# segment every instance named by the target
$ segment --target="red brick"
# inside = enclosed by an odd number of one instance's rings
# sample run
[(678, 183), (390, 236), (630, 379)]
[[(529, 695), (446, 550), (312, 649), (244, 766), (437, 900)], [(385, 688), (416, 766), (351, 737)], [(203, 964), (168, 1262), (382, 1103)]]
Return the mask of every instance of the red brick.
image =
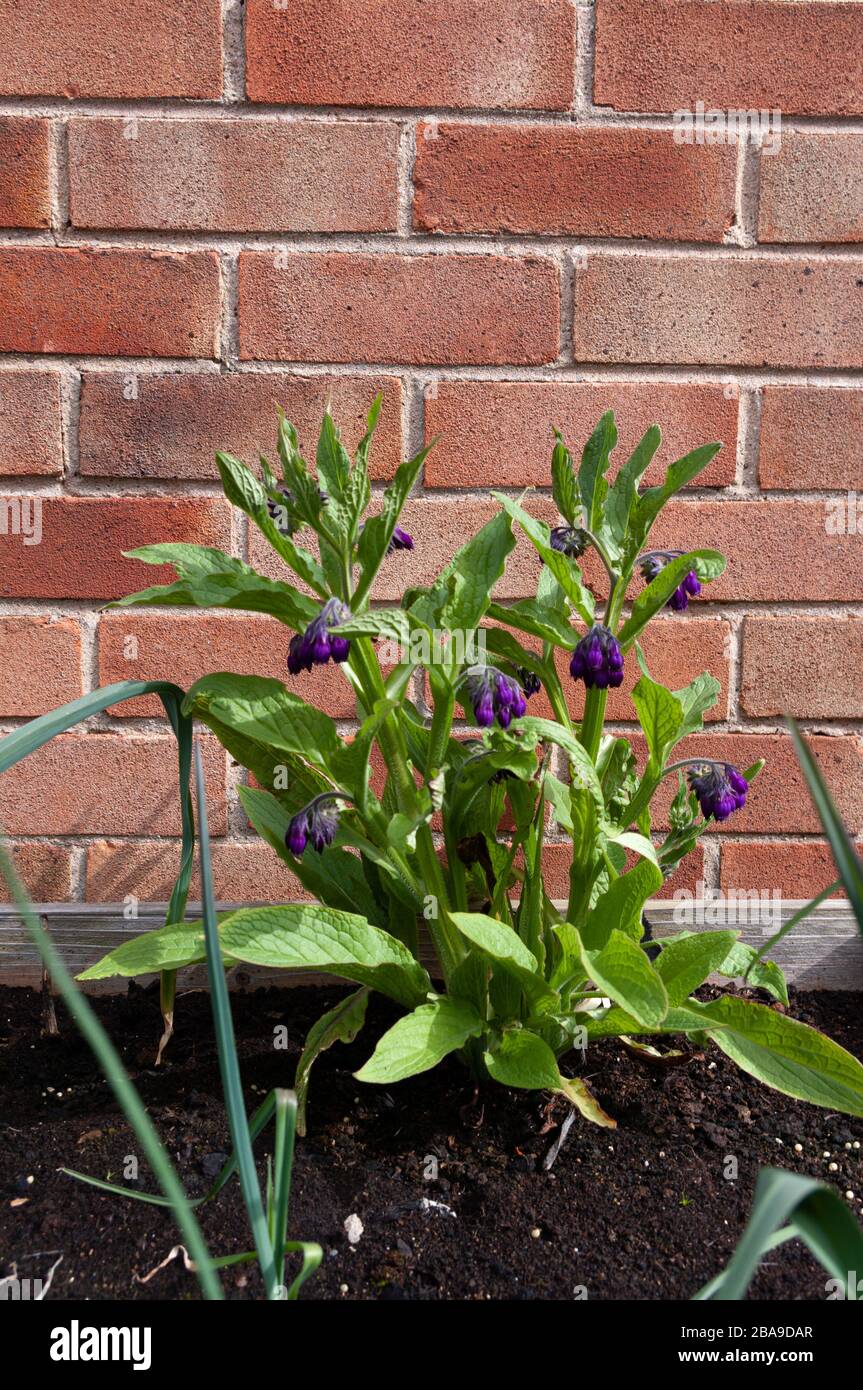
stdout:
[[(771, 892), (778, 891), (785, 899), (809, 901), (838, 877), (829, 847), (821, 842), (809, 841), (762, 842), (756, 841), (723, 842), (721, 853), (721, 887), (726, 892), (733, 890)], [(832, 897), (843, 897), (842, 891), (838, 890)]]
[[(69, 900), (71, 896), (71, 857), (69, 849), (54, 844), (30, 842), (6, 845), (7, 850), (31, 900), (37, 903), (51, 903)], [(0, 876), (0, 902), (12, 902), (11, 892), (4, 876)]]
[(761, 154), (758, 236), (760, 242), (863, 242), (863, 137), (853, 133), (806, 132), (783, 132), (779, 149), (775, 154)]
[(79, 440), (81, 474), (108, 477), (219, 480), (214, 458), (217, 449), (227, 449), (256, 467), (260, 452), (275, 460), (277, 427), (276, 407), (280, 404), (297, 427), (306, 457), (313, 458), (322, 416), (328, 400), (348, 448), (354, 449), (364, 433), (366, 415), (376, 392), (382, 390), (385, 396), (370, 460), (374, 477), (391, 477), (401, 458), (402, 383), (395, 377), (294, 376), (281, 373), (139, 373), (135, 380), (136, 396), (127, 400), (128, 375), (111, 372), (87, 372), (82, 379)]
[(14, 717), (39, 715), (79, 697), (83, 692), (80, 641), (80, 626), (77, 620), (30, 615), (19, 617), (0, 617), (0, 715)]
[(127, 118), (73, 119), (70, 129), (70, 213), (72, 224), (78, 227), (292, 232), (385, 231), (396, 228), (398, 128), (394, 122), (327, 122), (308, 120), (138, 119), (134, 138), (127, 138)]
[(0, 251), (0, 351), (32, 353), (60, 353), (127, 356), (216, 357), (219, 320), (219, 266), (214, 252), (181, 253), (163, 251), (70, 249), (39, 246), (7, 248)]
[[(418, 498), (409, 500), (402, 515), (402, 523), (414, 538), (414, 550), (397, 552), (386, 560), (373, 589), (374, 600), (399, 601), (406, 589), (430, 584), (456, 552), (488, 521), (499, 511), (498, 503), (477, 497), (469, 499)], [(506, 571), (495, 590), (495, 598), (508, 599), (535, 595), (540, 565), (536, 551), (523, 537), (519, 537), (517, 547), (508, 558)], [(283, 571), (280, 562), (259, 532), (252, 539), (252, 565), (277, 578)], [(529, 510), (547, 521), (557, 513), (548, 499), (536, 498), (529, 501)]]
[(634, 237), (720, 242), (734, 217), (736, 151), (731, 146), (708, 148), (675, 144), (667, 132), (609, 127), (581, 127), (444, 125), (435, 122), (419, 126), (414, 172), (416, 225), (426, 231), (457, 233), (507, 232), (600, 237)]
[(133, 5), (121, 0), (30, 0), (24, 6), (16, 0), (0, 0), (0, 28), (4, 34), (0, 55), (0, 94), (81, 97), (219, 97), (221, 93), (221, 18), (219, 0), (198, 0), (193, 6), (182, 0), (141, 0)]
[(57, 373), (25, 368), (0, 371), (0, 474), (7, 476), (45, 475), (57, 476), (63, 473), (63, 458), (60, 377)]
[[(143, 902), (168, 902), (179, 866), (179, 845), (163, 841), (137, 842), (103, 840), (92, 843), (87, 849), (86, 898), (88, 902), (119, 902), (130, 893)], [(308, 899), (309, 895), (289, 869), (264, 841), (216, 841), (211, 846), (216, 897), (221, 902), (290, 901)], [(189, 900), (199, 900), (201, 892), (199, 870), (196, 861)]]
[(767, 618), (746, 617), (744, 628), (741, 704), (751, 716), (790, 715), (800, 718), (842, 719), (863, 717), (863, 685), (859, 676), (863, 666), (863, 619), (826, 616), (814, 619), (797, 615), (793, 617)]
[[(655, 619), (639, 638), (652, 678), (669, 689), (680, 689), (705, 671), (720, 680), (721, 689), (716, 706), (707, 715), (708, 720), (725, 719), (728, 714), (728, 695), (730, 652), (730, 624), (720, 619), (700, 619), (672, 615)], [(637, 718), (630, 694), (641, 673), (634, 650), (626, 657), (624, 685), (608, 694), (607, 719), (617, 721), (631, 721)], [(572, 679), (569, 670), (570, 654), (558, 651), (555, 656), (558, 671), (571, 714), (580, 720), (584, 705), (584, 685)], [(530, 713), (541, 714), (539, 699), (531, 700)]]
[(533, 257), (520, 258), (489, 255), (430, 255), (292, 253), (277, 264), (272, 252), (245, 252), (240, 257), (240, 335), (241, 357), (325, 362), (484, 363), (543, 363), (556, 358), (559, 344), (559, 276), (552, 262)]
[(575, 354), (579, 361), (835, 368), (863, 367), (863, 259), (841, 260), (795, 255), (710, 254), (704, 255), (609, 254), (589, 252), (586, 267), (577, 272), (574, 340)]
[(694, 108), (695, 101), (703, 101), (708, 108), (780, 108), (783, 113), (855, 115), (863, 112), (863, 27), (855, 4), (785, 0), (655, 0), (597, 0), (594, 101), (621, 110), (658, 112)]
[(615, 409), (620, 437), (612, 462), (622, 464), (651, 423), (657, 421), (663, 430), (663, 444), (645, 479), (650, 485), (660, 480), (668, 463), (703, 441), (722, 440), (725, 446), (699, 478), (697, 486), (721, 487), (735, 482), (738, 405), (735, 388), (698, 384), (557, 381), (553, 382), (443, 381), (427, 389), (425, 408), (426, 440), (441, 435), (424, 466), (425, 487), (549, 487), (554, 425), (561, 429), (577, 457), (604, 410)]
[[(154, 584), (171, 582), (174, 573), (166, 567), (152, 567), (122, 556), (122, 552), (148, 544), (168, 541), (193, 543), (228, 549), (230, 544), (230, 508), (222, 499), (145, 497), (127, 498), (68, 498), (46, 497), (36, 500), (32, 514), (22, 513), (22, 529), (16, 535), (8, 521), (10, 498), (5, 500), (1, 515), (7, 533), (0, 532), (0, 597), (85, 598), (113, 599)], [(24, 522), (31, 535), (37, 533), (35, 506), (41, 501), (41, 543), (28, 546)]]
[(51, 211), (49, 185), (49, 124), (47, 120), (30, 117), (2, 116), (0, 120), (0, 225), (7, 227), (45, 227), (49, 225)]
[[(770, 386), (763, 387), (760, 435), (759, 480), (762, 488), (784, 490), (833, 488), (863, 490), (863, 450), (859, 447), (863, 433), (863, 391), (803, 386)], [(829, 441), (829, 451), (825, 457), (825, 441)]]
[[(129, 679), (170, 679), (185, 689), (201, 677), (219, 671), (274, 677), (335, 718), (353, 718), (357, 711), (352, 689), (338, 668), (328, 665), (293, 678), (287, 674), (286, 659), (291, 630), (271, 618), (249, 614), (176, 613), (154, 614), (128, 609), (103, 615), (99, 630), (99, 684)], [(164, 712), (158, 697), (144, 697), (113, 707), (112, 712), (122, 717), (160, 715)], [(137, 642), (137, 656), (131, 641)]]
[(247, 92), (252, 101), (323, 105), (567, 110), (572, 102), (576, 10), (565, 0), (388, 0), (293, 0), (287, 5), (274, 5), (271, 0), (249, 0), (247, 7)]
[(716, 548), (729, 558), (724, 576), (707, 586), (705, 598), (723, 601), (859, 601), (863, 595), (863, 570), (860, 563), (860, 536), (828, 534), (825, 527), (829, 504), (822, 501), (728, 501), (716, 502), (673, 502), (661, 515), (651, 533), (650, 544), (655, 547)]
[[(675, 751), (675, 760), (700, 756), (729, 761), (742, 771), (762, 757), (767, 764), (750, 789), (746, 806), (720, 825), (712, 825), (709, 833), (736, 834), (820, 834), (821, 827), (789, 736), (780, 733), (716, 733), (707, 731), (683, 740)], [(857, 835), (863, 827), (863, 746), (856, 736), (806, 736), (851, 833)], [(654, 828), (667, 825), (667, 812), (678, 783), (675, 775), (665, 779), (654, 801)], [(647, 756), (641, 736), (631, 740), (642, 763)]]
[[(177, 835), (180, 831), (176, 740), (172, 736), (130, 737), (104, 733), (62, 734), (8, 770), (1, 777), (5, 827), (9, 834), (142, 835)], [(202, 737), (210, 828), (216, 836), (225, 832), (225, 755), (214, 738)]]

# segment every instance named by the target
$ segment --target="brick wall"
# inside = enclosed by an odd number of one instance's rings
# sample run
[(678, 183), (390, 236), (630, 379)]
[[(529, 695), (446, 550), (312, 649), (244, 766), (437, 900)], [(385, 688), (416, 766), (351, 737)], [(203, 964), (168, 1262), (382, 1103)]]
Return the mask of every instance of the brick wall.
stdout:
[[(0, 0), (0, 487), (5, 498), (42, 499), (42, 544), (0, 535), (0, 718), (4, 730), (101, 682), (141, 675), (190, 680), (224, 667), (283, 675), (287, 637), (254, 616), (100, 612), (103, 602), (153, 580), (120, 551), (153, 539), (185, 539), (220, 545), (271, 566), (220, 496), (212, 455), (218, 445), (251, 459), (273, 443), (273, 405), (282, 402), (306, 441), (328, 395), (354, 443), (362, 413), (377, 388), (386, 396), (375, 461), (379, 482), (429, 434), (443, 434), (408, 513), (418, 543), (382, 597), (427, 577), (490, 512), (489, 487), (535, 485), (547, 514), (551, 423), (579, 442), (605, 407), (618, 411), (624, 448), (655, 418), (664, 430), (663, 463), (698, 441), (724, 439), (722, 455), (661, 522), (659, 541), (724, 548), (730, 569), (688, 616), (661, 618), (646, 643), (655, 673), (674, 685), (707, 666), (723, 679), (722, 701), (700, 746), (744, 764), (763, 754), (770, 762), (745, 811), (712, 836), (686, 879), (804, 896), (828, 882), (829, 862), (779, 718), (784, 708), (802, 718), (854, 831), (863, 824), (863, 518), (846, 499), (863, 485), (863, 7), (824, 0), (386, 0), (27, 0)], [(40, 899), (166, 897), (177, 858), (174, 748), (155, 705), (141, 700), (62, 738), (2, 779), (2, 815), (32, 892)], [(291, 893), (292, 877), (249, 832), (236, 801), (237, 772), (210, 738), (205, 743), (220, 894), (242, 900)], [(705, 106), (781, 109), (781, 148), (676, 143), (671, 113)], [(352, 716), (344, 687), (327, 671), (305, 682), (339, 720)], [(517, 552), (505, 592), (520, 597), (536, 582), (534, 561)], [(840, 503), (857, 523), (836, 534), (825, 522)], [(634, 715), (624, 690), (611, 707), (622, 728)]]

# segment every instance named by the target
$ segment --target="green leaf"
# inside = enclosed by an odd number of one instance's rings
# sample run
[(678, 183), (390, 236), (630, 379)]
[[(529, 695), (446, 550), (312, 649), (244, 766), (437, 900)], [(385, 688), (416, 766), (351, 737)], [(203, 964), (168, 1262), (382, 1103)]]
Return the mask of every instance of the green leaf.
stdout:
[(662, 873), (650, 860), (642, 858), (626, 874), (621, 874), (597, 900), (582, 930), (581, 934), (586, 950), (600, 951), (607, 942), (612, 931), (618, 930), (637, 942), (641, 939), (642, 931), (641, 917), (645, 902), (658, 892), (664, 881)]
[(648, 838), (636, 832), (623, 831), (608, 835), (608, 845), (616, 845), (637, 855), (647, 860), (659, 869), (660, 867), (656, 848)]
[(579, 491), (585, 516), (585, 523), (594, 534), (602, 524), (605, 497), (608, 489), (604, 476), (609, 464), (609, 456), (617, 442), (617, 432), (613, 411), (608, 411), (603, 415), (584, 448), (578, 476)]
[(720, 682), (710, 674), (704, 673), (694, 679), (688, 686), (672, 692), (683, 708), (683, 725), (680, 737), (702, 729), (704, 714), (716, 704), (721, 688)]
[(662, 950), (654, 965), (665, 986), (670, 1006), (674, 1007), (681, 1004), (726, 960), (736, 941), (737, 935), (734, 931), (716, 931), (693, 934), (662, 945)]
[(537, 600), (527, 599), (508, 606), (490, 602), (487, 612), (488, 617), (500, 623), (538, 637), (557, 646), (572, 650), (578, 641), (578, 635), (573, 628), (567, 610)]
[(354, 1040), (364, 1025), (370, 989), (363, 987), (348, 996), (315, 1022), (307, 1035), (302, 1054), (297, 1065), (294, 1087), (297, 1097), (297, 1130), (300, 1135), (306, 1134), (306, 1108), (311, 1068), (318, 1056), (337, 1042), (350, 1043)]
[(646, 739), (651, 758), (657, 770), (661, 770), (668, 753), (679, 739), (684, 725), (684, 712), (681, 702), (667, 689), (654, 681), (646, 674), (642, 674), (634, 688), (631, 697)]
[(609, 491), (605, 511), (605, 526), (619, 549), (625, 541), (632, 509), (638, 495), (638, 482), (649, 466), (661, 442), (661, 431), (655, 423), (646, 432), (627, 461), (620, 469)]
[(585, 1083), (580, 1078), (567, 1078), (561, 1075), (554, 1053), (545, 1041), (534, 1033), (524, 1028), (505, 1031), (497, 1048), (484, 1052), (484, 1061), (490, 1075), (501, 1084), (519, 1089), (548, 1090), (565, 1096), (585, 1117), (602, 1126), (612, 1128), (616, 1127), (616, 1122), (603, 1111)]
[(532, 517), (514, 500), (499, 492), (492, 494), (505, 510), (520, 526), (586, 625), (591, 626), (594, 620), (595, 606), (593, 595), (583, 584), (579, 567), (574, 561), (552, 548), (550, 542), (550, 529), (547, 524)]
[(412, 458), (400, 464), (391, 482), (385, 490), (381, 512), (367, 519), (360, 534), (358, 546), (358, 558), (363, 571), (353, 599), (353, 609), (358, 609), (370, 591), (375, 578), (385, 557), (397, 523), (406, 501), (418, 477), (427, 454), (433, 446), (433, 441)]
[(300, 968), (336, 975), (376, 989), (408, 1007), (413, 1007), (432, 988), (426, 971), (400, 942), (362, 917), (317, 905), (298, 904), (245, 909), (229, 915), (221, 925), (220, 936), (223, 950), (240, 961), (279, 968)]
[(630, 615), (618, 633), (618, 640), (623, 650), (627, 650), (652, 617), (665, 606), (673, 593), (690, 571), (694, 571), (702, 582), (707, 582), (718, 577), (725, 570), (726, 558), (714, 550), (699, 550), (689, 552), (670, 561), (648, 585), (640, 591), (633, 604)]
[(261, 741), (273, 748), (301, 756), (309, 761), (325, 768), (341, 746), (335, 724), (329, 717), (289, 691), (276, 679), (220, 672), (203, 678), (191, 686), (183, 708), (189, 713), (208, 712), (215, 719), (249, 738)]
[(600, 950), (587, 950), (582, 941), (582, 958), (585, 969), (596, 985), (640, 1023), (648, 1027), (658, 1027), (668, 1014), (669, 1000), (663, 981), (648, 959), (645, 953), (629, 936), (618, 930), (611, 930), (607, 941)]
[(518, 980), (531, 1002), (536, 1003), (544, 998), (555, 999), (555, 993), (547, 984), (540, 973), (537, 959), (513, 928), (482, 913), (451, 913), (452, 920), (462, 934), (485, 955)]
[(164, 970), (176, 970), (205, 960), (204, 935), (201, 922), (172, 924), (148, 931), (123, 943), (77, 976), (78, 980), (96, 980), (116, 976), (135, 977)]
[(615, 1005), (598, 1017), (591, 1014), (581, 1014), (590, 1042), (608, 1037), (635, 1036), (640, 1034), (657, 1035), (703, 1033), (705, 1025), (703, 1017), (688, 1006), (671, 1007), (660, 1026), (647, 1027), (623, 1009)]
[(699, 1008), (705, 1019), (705, 1029), (716, 1045), (745, 1071), (784, 1094), (848, 1114), (863, 1116), (863, 1066), (846, 1050), (808, 1026), (768, 1007), (726, 995)]
[(555, 429), (555, 444), (553, 449), (551, 466), (552, 486), (552, 493), (560, 514), (571, 527), (580, 526), (580, 516), (579, 493), (574, 474), (572, 456), (565, 444), (562, 434)]
[(788, 722), (796, 753), (808, 785), (811, 796), (831, 849), (836, 866), (861, 931), (863, 933), (863, 865), (827, 787), (819, 767), (795, 721), (789, 717)]
[(357, 1080), (377, 1084), (389, 1084), (431, 1069), (448, 1054), (462, 1047), (470, 1037), (478, 1037), (482, 1030), (482, 1020), (472, 1005), (463, 1000), (441, 997), (422, 1005), (392, 1026), (380, 1039), (372, 1056), (355, 1075)]
[(304, 582), (321, 594), (326, 590), (326, 577), (312, 555), (300, 547), (277, 527), (268, 510), (266, 490), (246, 465), (229, 454), (218, 451), (216, 458), (225, 495), (230, 502), (248, 515), (279, 555), (298, 575)]
[(725, 1270), (694, 1296), (696, 1300), (742, 1300), (763, 1255), (788, 1239), (800, 1238), (844, 1290), (847, 1298), (856, 1300), (858, 1272), (863, 1268), (863, 1233), (845, 1203), (834, 1189), (808, 1176), (775, 1169), (766, 1169), (759, 1172), (750, 1219), (732, 1258)]
[(295, 630), (302, 630), (319, 612), (319, 604), (289, 584), (267, 578), (243, 562), (215, 549), (176, 543), (146, 546), (123, 554), (128, 558), (134, 558), (153, 565), (172, 564), (180, 578), (170, 585), (151, 587), (125, 597), (108, 606), (121, 607), (158, 604), (164, 606), (191, 606), (266, 613)]
[(483, 526), (473, 538), (459, 550), (445, 571), (441, 580), (449, 586), (449, 596), (441, 612), (441, 623), (449, 631), (467, 634), (478, 626), (488, 607), (493, 589), (504, 572), (506, 558), (516, 546), (510, 521), (505, 513), (499, 513)]
[(632, 515), (628, 548), (628, 558), (631, 562), (642, 548), (657, 516), (671, 496), (694, 480), (703, 470), (722, 447), (721, 442), (715, 442), (700, 447), (671, 464), (662, 484), (645, 490), (636, 503)]

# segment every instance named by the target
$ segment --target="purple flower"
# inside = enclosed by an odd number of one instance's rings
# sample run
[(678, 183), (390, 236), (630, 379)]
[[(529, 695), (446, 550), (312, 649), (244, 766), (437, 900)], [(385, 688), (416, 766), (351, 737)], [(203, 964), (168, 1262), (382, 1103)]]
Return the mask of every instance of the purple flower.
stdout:
[(527, 706), (525, 696), (517, 681), (507, 677), (492, 667), (476, 668), (467, 674), (465, 681), (475, 720), (479, 726), (487, 728), (492, 726), (496, 720), (502, 728), (507, 729), (513, 718), (520, 718), (525, 714)]
[(399, 550), (412, 550), (414, 547), (414, 542), (412, 537), (408, 532), (398, 525), (396, 525), (386, 553), (390, 555)]
[(352, 616), (346, 605), (337, 599), (331, 599), (326, 602), (318, 616), (310, 623), (302, 634), (297, 634), (290, 640), (287, 662), (289, 672), (295, 675), (304, 670), (310, 671), (315, 664), (325, 664), (331, 659), (335, 662), (342, 662), (347, 659), (350, 649), (350, 640), (333, 634), (332, 629)]
[(691, 788), (698, 800), (701, 811), (705, 818), (714, 817), (716, 821), (724, 821), (736, 810), (741, 809), (745, 804), (749, 785), (738, 769), (727, 763), (694, 763), (688, 774)]
[(589, 539), (585, 532), (579, 528), (568, 526), (558, 526), (551, 529), (550, 534), (550, 545), (553, 550), (560, 552), (571, 558), (579, 558), (587, 548)]
[(580, 641), (576, 647), (570, 663), (570, 672), (574, 679), (582, 679), (588, 688), (618, 688), (623, 681), (624, 661), (619, 643), (607, 627), (597, 624)]
[(523, 667), (518, 667), (517, 674), (520, 682), (526, 699), (540, 692), (542, 688), (542, 684), (540, 678), (534, 673)]
[(320, 796), (315, 798), (291, 818), (285, 837), (285, 843), (290, 852), (297, 857), (302, 857), (309, 843), (316, 852), (321, 853), (333, 843), (338, 827), (338, 809), (331, 794), (324, 793)]
[[(694, 571), (690, 571), (668, 600), (666, 606), (677, 612), (681, 612), (687, 609), (690, 597), (694, 597), (701, 592), (701, 585)], [(648, 552), (641, 557), (638, 563), (643, 578), (648, 582), (652, 581), (670, 561), (685, 553), (681, 551)]]

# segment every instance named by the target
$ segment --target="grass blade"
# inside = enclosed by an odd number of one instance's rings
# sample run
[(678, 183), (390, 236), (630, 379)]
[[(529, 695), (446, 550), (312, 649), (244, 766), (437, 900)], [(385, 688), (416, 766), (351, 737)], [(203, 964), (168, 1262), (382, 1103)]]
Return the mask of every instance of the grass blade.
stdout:
[(284, 1283), (284, 1259), (292, 1169), (297, 1122), (298, 1103), (295, 1092), (280, 1089), (275, 1092), (276, 1110), (276, 1133), (274, 1163), (275, 1185), (274, 1255), (279, 1283)]
[(762, 959), (796, 926), (813, 912), (818, 906), (832, 895), (841, 885), (841, 880), (837, 880), (825, 889), (800, 909), (772, 936), (761, 946), (751, 960), (743, 978), (744, 984), (748, 982), (751, 972)]
[(295, 1301), (303, 1284), (320, 1265), (323, 1257), (323, 1251), (319, 1244), (312, 1242), (291, 1241), (286, 1243), (285, 1248), (286, 1252), (302, 1252), (302, 1265), (300, 1271), (288, 1289), (286, 1297), (288, 1301)]
[(221, 1077), (241, 1186), (268, 1298), (276, 1299), (278, 1286), (273, 1255), (252, 1148), (251, 1138), (244, 1103), (229, 999), (218, 935), (207, 819), (206, 800), (200, 745), (194, 744), (195, 782), (199, 820), (199, 835), (203, 918), (208, 971)]
[(62, 995), (65, 1003), (79, 1030), (95, 1055), (118, 1102), (121, 1106), (171, 1207), (205, 1297), (219, 1301), (224, 1295), (198, 1223), (172, 1163), (114, 1047), (85, 997), (77, 989), (53, 944), (35, 914), (4, 846), (0, 844), (0, 865), (29, 933), (46, 969)]
[(857, 853), (851, 838), (840, 816), (818, 766), (794, 719), (788, 717), (788, 723), (796, 753), (808, 785), (817, 812), (830, 846), (843, 885), (855, 914), (861, 932), (863, 932), (863, 863)]

